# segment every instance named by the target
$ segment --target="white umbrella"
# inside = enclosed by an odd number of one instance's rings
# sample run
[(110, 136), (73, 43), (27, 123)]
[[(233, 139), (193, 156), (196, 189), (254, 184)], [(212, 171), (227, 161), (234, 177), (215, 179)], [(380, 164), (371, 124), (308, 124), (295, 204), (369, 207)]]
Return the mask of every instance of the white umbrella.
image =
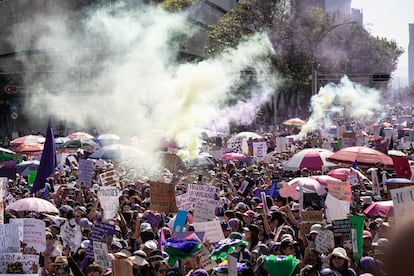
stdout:
[(334, 153), (326, 149), (314, 148), (305, 149), (298, 152), (291, 157), (283, 166), (284, 170), (291, 171), (297, 171), (302, 169), (306, 167), (308, 170), (315, 171), (321, 171), (325, 168), (334, 167), (338, 167), (337, 164), (326, 161), (326, 159)]
[(116, 141), (120, 140), (120, 137), (118, 135), (109, 133), (105, 133), (107, 134), (100, 134), (97, 138), (98, 141), (105, 140), (118, 140)]
[(27, 198), (23, 198), (16, 201), (10, 204), (6, 207), (6, 210), (23, 211), (29, 211), (41, 213), (59, 213), (59, 210), (50, 202), (46, 200), (40, 198), (34, 197), (29, 197)]

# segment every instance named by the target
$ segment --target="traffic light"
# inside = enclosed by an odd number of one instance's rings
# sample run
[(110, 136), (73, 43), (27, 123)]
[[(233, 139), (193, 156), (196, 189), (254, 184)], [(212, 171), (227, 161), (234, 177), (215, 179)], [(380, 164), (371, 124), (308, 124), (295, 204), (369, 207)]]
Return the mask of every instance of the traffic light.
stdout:
[(4, 92), (7, 94), (17, 94), (17, 86), (15, 85), (6, 85), (4, 88)]
[(376, 73), (372, 75), (372, 80), (375, 81), (388, 81), (390, 78), (390, 74), (384, 73)]

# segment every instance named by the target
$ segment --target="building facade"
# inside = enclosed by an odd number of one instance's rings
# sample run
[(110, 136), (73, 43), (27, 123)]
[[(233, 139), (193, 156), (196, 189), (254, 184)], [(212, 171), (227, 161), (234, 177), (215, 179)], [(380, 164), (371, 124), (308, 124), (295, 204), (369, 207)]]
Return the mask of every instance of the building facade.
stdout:
[(409, 36), (408, 55), (408, 85), (410, 85), (414, 84), (414, 23), (410, 23), (408, 24), (409, 30)]

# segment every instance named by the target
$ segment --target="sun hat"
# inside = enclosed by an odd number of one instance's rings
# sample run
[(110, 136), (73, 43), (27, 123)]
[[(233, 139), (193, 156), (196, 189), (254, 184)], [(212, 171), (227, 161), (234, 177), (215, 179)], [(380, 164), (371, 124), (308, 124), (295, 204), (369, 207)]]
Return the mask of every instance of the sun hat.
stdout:
[(390, 246), (390, 242), (389, 239), (385, 238), (379, 238), (377, 241), (372, 243), (372, 246), (382, 248), (388, 248)]
[(125, 257), (127, 258), (132, 256), (130, 255), (132, 255), (130, 251), (124, 248), (119, 251), (120, 252), (113, 253), (114, 256), (121, 257)]
[(313, 224), (310, 228), (310, 232), (308, 233), (312, 234), (315, 233), (317, 234), (320, 230), (322, 227), (322, 225), (317, 223), (315, 224)]
[(342, 258), (348, 261), (348, 265), (349, 265), (351, 261), (349, 257), (348, 257), (345, 249), (341, 247), (337, 247), (333, 249), (333, 251), (329, 254), (327, 258), (330, 263), (332, 256), (337, 256)]
[(138, 251), (134, 251), (133, 255), (127, 258), (130, 260), (135, 264), (139, 266), (143, 266), (148, 265), (148, 261), (145, 259), (147, 256), (145, 252), (141, 250), (136, 250)]
[(144, 245), (147, 248), (151, 250), (156, 250), (157, 248), (157, 243), (153, 240), (148, 240), (150, 241), (146, 241)]
[(57, 266), (64, 266), (68, 265), (68, 261), (66, 256), (58, 256), (54, 259), (56, 260), (52, 263), (52, 265)]
[(152, 230), (151, 224), (144, 222), (145, 223), (141, 223), (140, 227), (140, 231), (143, 232), (149, 231)]

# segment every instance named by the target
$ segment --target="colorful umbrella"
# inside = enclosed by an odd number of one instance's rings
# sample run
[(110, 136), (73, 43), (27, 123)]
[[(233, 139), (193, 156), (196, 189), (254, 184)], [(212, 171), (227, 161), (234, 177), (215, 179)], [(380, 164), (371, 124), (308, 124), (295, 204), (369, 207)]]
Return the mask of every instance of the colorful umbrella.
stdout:
[(171, 267), (172, 266), (177, 263), (176, 262), (186, 258), (191, 258), (193, 254), (201, 249), (202, 245), (199, 241), (195, 240), (190, 240), (179, 238), (169, 238), (163, 243), (164, 245), (164, 251), (168, 253), (169, 254), (168, 263)]
[(21, 211), (29, 211), (41, 213), (59, 213), (59, 210), (50, 202), (46, 200), (40, 198), (34, 197), (29, 197), (27, 198), (23, 198), (16, 201), (10, 204), (6, 207), (6, 210)]
[(72, 139), (84, 139), (89, 140), (87, 139), (92, 139), (95, 137), (85, 132), (75, 132), (70, 134), (67, 137), (67, 138)]
[(232, 148), (231, 147), (232, 143), (239, 143), (243, 141), (243, 139), (249, 140), (250, 139), (260, 139), (264, 138), (260, 135), (254, 132), (251, 132), (245, 131), (236, 134), (231, 137), (227, 142), (228, 147)]
[(303, 187), (306, 193), (307, 192), (313, 192), (321, 196), (321, 195), (325, 195), (327, 192), (325, 188), (315, 179), (308, 177), (298, 177), (289, 181), (287, 185), (292, 186), (296, 184), (299, 187)]
[(292, 118), (290, 119), (289, 119), (283, 122), (284, 125), (293, 126), (295, 126), (300, 127), (305, 125), (306, 123), (307, 122), (299, 118)]
[(11, 141), (10, 144), (13, 147), (17, 147), (22, 144), (39, 143), (41, 144), (45, 142), (45, 137), (38, 135), (29, 135), (25, 136), (19, 137)]
[(306, 168), (311, 171), (321, 171), (325, 168), (337, 166), (339, 165), (327, 161), (327, 158), (334, 153), (330, 151), (325, 149), (313, 148), (310, 149), (305, 149), (298, 152), (291, 157), (283, 166), (284, 169), (288, 171), (297, 171)]
[(355, 146), (351, 147), (344, 148), (334, 153), (325, 160), (351, 166), (355, 160), (357, 161), (358, 167), (365, 168), (374, 166), (378, 163), (380, 163), (382, 167), (389, 169), (393, 169), (393, 163), (392, 158), (385, 154), (379, 151), (372, 148), (361, 146)]
[(29, 143), (27, 144), (23, 143), (25, 144), (20, 144), (15, 150), (15, 152), (29, 155), (39, 153), (43, 151), (44, 145), (39, 143)]
[(215, 260), (219, 259), (222, 260), (226, 260), (227, 258), (227, 254), (229, 253), (230, 254), (235, 252), (235, 248), (236, 246), (245, 245), (247, 246), (248, 242), (238, 239), (233, 239), (227, 238), (222, 240), (215, 244), (215, 248), (214, 249), (210, 255), (210, 259)]
[(226, 153), (221, 156), (220, 159), (220, 160), (227, 161), (232, 160), (241, 161), (246, 159), (246, 156), (244, 154), (240, 153), (229, 152), (231, 153)]
[(16, 152), (11, 151), (11, 150), (0, 147), (0, 161), (10, 161), (14, 159), (15, 153)]
[(332, 177), (335, 178), (346, 181), (349, 177), (350, 173), (350, 168), (336, 168), (338, 169), (334, 169), (328, 172), (327, 175)]
[(314, 176), (310, 176), (310, 178), (317, 180), (322, 186), (327, 187), (329, 181), (330, 182), (341, 183), (343, 182), (339, 179), (328, 175), (316, 175)]
[(373, 216), (388, 217), (393, 215), (393, 201), (391, 200), (387, 200), (389, 201), (380, 201), (374, 202), (367, 207), (363, 212), (368, 215)]

